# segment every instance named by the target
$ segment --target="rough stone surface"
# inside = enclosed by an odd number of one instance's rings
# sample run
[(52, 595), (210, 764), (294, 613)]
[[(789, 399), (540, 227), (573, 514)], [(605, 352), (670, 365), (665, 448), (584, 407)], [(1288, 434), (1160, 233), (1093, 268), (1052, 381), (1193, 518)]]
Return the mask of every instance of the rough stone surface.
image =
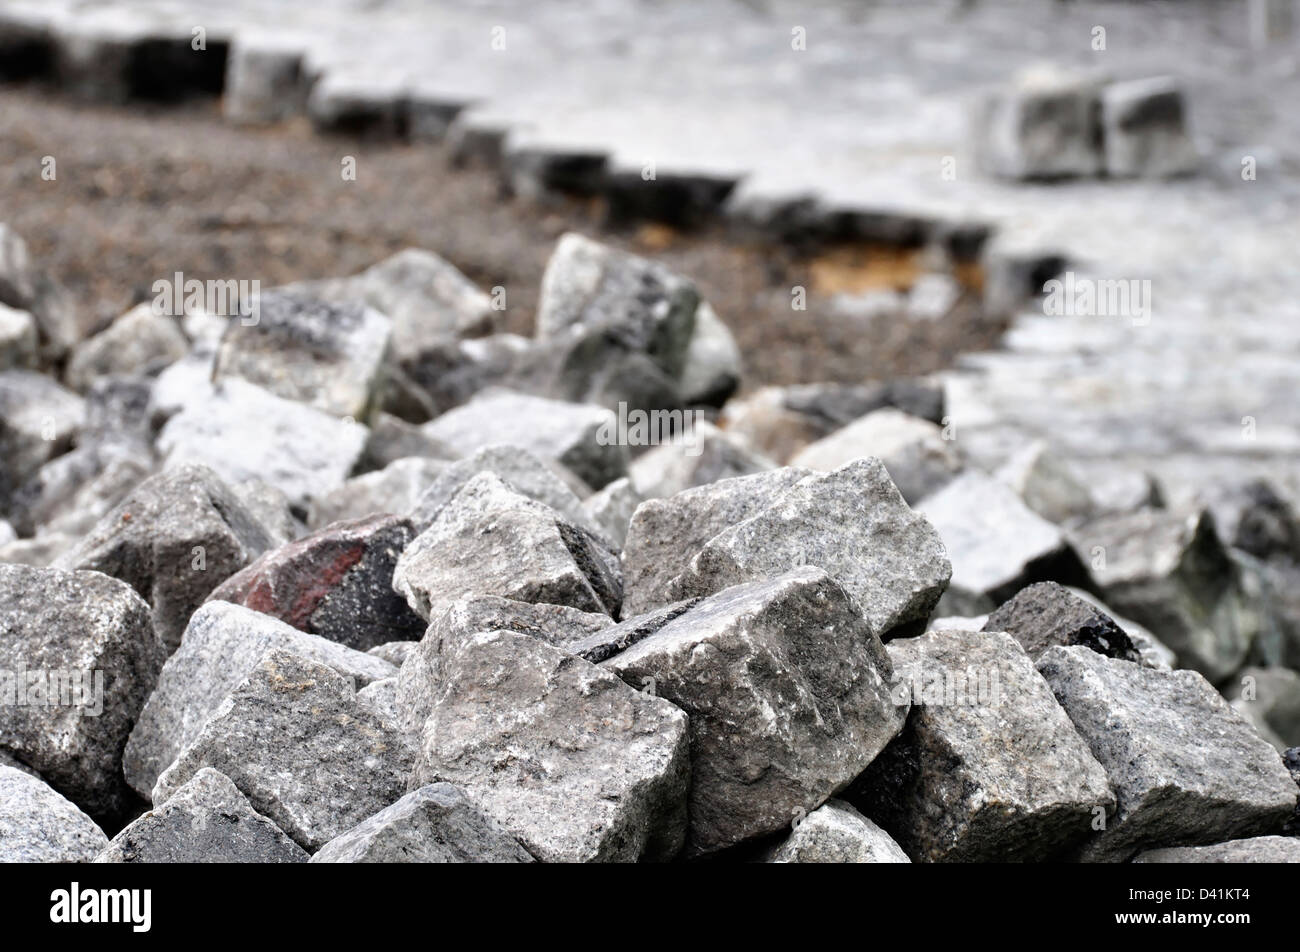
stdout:
[(1146, 847), (1209, 844), (1231, 838), (1276, 832), (1295, 809), (1296, 789), (1276, 750), (1261, 739), (1198, 672), (1189, 671), (1161, 672), (1109, 658), (1078, 646), (1051, 648), (1039, 658), (1038, 667), (1078, 731), (1107, 772), (1118, 800), (1116, 815), (1084, 847), (1080, 856), (1090, 860), (1125, 860)]
[(1091, 559), (1092, 573), (1108, 605), (1145, 626), (1176, 653), (1180, 666), (1196, 669), (1213, 681), (1221, 681), (1242, 665), (1259, 630), (1260, 619), (1243, 594), (1240, 573), (1218, 539), (1212, 517), (1205, 511), (1149, 510), (1103, 517), (1079, 527), (1072, 538), (1082, 558)]
[(287, 497), (281, 490), (259, 479), (248, 479), (231, 487), (238, 498), (267, 530), (275, 544), (283, 544), (299, 537), (304, 533), (304, 526), (295, 515)]
[(151, 412), (151, 400), (156, 381), (152, 376), (136, 374), (116, 374), (97, 378), (88, 385), (84, 394), (86, 413), (85, 421), (77, 435), (78, 447), (92, 446), (100, 448), (130, 448), (151, 458), (151, 444), (154, 436), (155, 422)]
[(15, 523), (25, 533), (42, 535), (60, 534), (79, 537), (89, 534), (104, 516), (127, 495), (153, 474), (152, 451), (146, 446), (113, 442), (102, 444), (93, 441), (49, 461), (14, 494), (10, 511)]
[(603, 664), (633, 686), (647, 689), (679, 706), (690, 717), (691, 757), (690, 825), (687, 848), (689, 854), (709, 853), (782, 828), (801, 810), (806, 813), (849, 785), (902, 728), (907, 708), (896, 706), (890, 695), (892, 672), (887, 655), (846, 591), (821, 570), (808, 567), (776, 579), (736, 586), (706, 599)]
[(753, 449), (778, 462), (787, 462), (805, 446), (819, 439), (835, 428), (814, 420), (785, 405), (786, 389), (770, 385), (729, 401), (721, 412), (720, 425), (728, 432), (742, 440)]
[(1300, 839), (1286, 836), (1260, 836), (1234, 840), (1208, 846), (1192, 847), (1178, 847), (1150, 850), (1139, 854), (1133, 859), (1133, 863), (1300, 863)]
[(58, 533), (52, 533), (37, 539), (19, 539), (0, 546), (0, 562), (5, 562), (36, 567), (46, 567), (76, 542), (74, 538)]
[(357, 463), (355, 472), (359, 474), (380, 470), (401, 459), (415, 457), (437, 460), (452, 460), (456, 454), (446, 445), (423, 432), (417, 424), (382, 411), (378, 411), (372, 415), (368, 439), (362, 459)]
[(377, 514), (406, 514), (413, 508), (421, 496), (448, 466), (445, 460), (414, 457), (397, 459), (380, 470), (354, 477), (338, 488), (313, 502), (308, 521), (312, 528), (317, 529), (339, 521), (360, 519)]
[[(534, 340), (515, 334), (500, 333), (474, 339), (434, 341), (426, 346), (418, 363), (405, 368), (408, 377), (428, 400), (433, 416), (466, 403), (481, 392), (494, 387), (503, 387), (558, 399), (570, 399), (560, 394), (548, 393), (545, 381), (536, 379), (537, 368), (533, 366), (539, 347)], [(515, 386), (521, 378), (529, 385)]]
[(519, 446), (545, 459), (554, 460), (566, 466), (593, 488), (598, 489), (627, 473), (627, 448), (616, 443), (601, 443), (599, 434), (602, 427), (615, 428), (616, 421), (611, 411), (594, 405), (571, 403), (524, 395), (502, 390), (492, 390), (481, 394), (466, 404), (449, 411), (424, 426), (423, 431), (466, 456), (486, 446), (504, 444)]
[(810, 473), (806, 470), (783, 468), (750, 476), (724, 480), (680, 493), (668, 499), (650, 500), (637, 507), (630, 522), (623, 550), (626, 593), (623, 610), (625, 616), (637, 615), (673, 600), (669, 590), (673, 581), (688, 569), (692, 559), (709, 540), (726, 529), (762, 511), (785, 491)]
[(357, 692), (357, 703), (375, 714), (386, 730), (401, 732), (401, 714), (397, 694), (397, 678), (393, 676), (372, 682)]
[(1056, 583), (1046, 582), (1028, 586), (988, 616), (982, 630), (993, 632), (1006, 632), (1016, 639), (1032, 659), (1036, 660), (1048, 648), (1054, 645), (1081, 645), (1106, 656), (1134, 662), (1139, 662), (1139, 652), (1123, 629), (1109, 616)]
[(547, 862), (666, 860), (681, 849), (686, 825), (686, 797), (690, 768), (686, 715), (667, 701), (634, 690), (616, 676), (529, 635), (498, 631), (473, 633), (443, 647), (442, 678), (424, 732), (414, 783), (444, 781), (459, 785), (478, 806), (515, 836), (534, 857)]
[(0, 512), (8, 509), (10, 495), (48, 461), (68, 449), (76, 430), (83, 420), (85, 409), (83, 400), (50, 378), (30, 370), (0, 370)]
[(923, 627), (947, 585), (952, 569), (939, 535), (923, 515), (909, 509), (878, 459), (852, 462), (831, 473), (807, 476), (778, 497), (768, 508), (712, 537), (693, 559), (687, 572), (671, 589), (677, 598), (710, 594), (740, 582), (774, 577), (797, 565), (820, 566), (853, 596), (874, 634), (883, 637), (907, 627)]
[(1288, 668), (1268, 668), (1246, 667), (1228, 684), (1225, 696), (1239, 712), (1242, 706), (1248, 708), (1276, 734), (1282, 742), (1280, 749), (1285, 750), (1300, 744), (1300, 674)]
[(889, 831), (915, 861), (946, 862), (1044, 860), (1087, 838), (1095, 818), (1113, 812), (1115, 800), (1105, 772), (1053, 698), (1052, 691), (1018, 643), (1005, 632), (933, 631), (917, 638), (891, 642), (888, 649), (898, 679), (896, 700), (910, 699), (914, 706), (901, 736), (868, 767), (849, 799)]
[(558, 336), (574, 327), (610, 329), (629, 341), (635, 349), (646, 352), (665, 373), (675, 378), (681, 375), (694, 329), (699, 294), (693, 284), (659, 264), (594, 242), (574, 232), (562, 236), (543, 276), (537, 315), (537, 336), (542, 339)]
[(0, 746), (39, 772), (48, 783), (99, 822), (115, 821), (130, 800), (121, 769), (126, 740), (155, 684), (164, 658), (151, 625), (149, 608), (127, 584), (95, 572), (71, 572), (0, 563), (0, 673), (0, 690), (17, 692), (19, 671), (27, 674), (26, 703), (0, 704)]
[(991, 611), (1026, 585), (1049, 580), (1069, 584), (1087, 584), (1087, 573), (1062, 532), (1029, 509), (1011, 489), (990, 477), (971, 470), (921, 502), (916, 510), (930, 521), (941, 536), (952, 561), (952, 580), (942, 608), (946, 613), (971, 615)]
[(789, 837), (767, 855), (766, 861), (772, 863), (910, 863), (908, 856), (887, 833), (843, 800), (831, 799), (798, 821)]
[(776, 468), (776, 463), (754, 452), (730, 435), (704, 420), (696, 419), (692, 424), (688, 416), (684, 432), (674, 434), (638, 457), (631, 465), (629, 472), (637, 493), (644, 498), (670, 497), (688, 489), (725, 479), (748, 475)]
[(395, 674), (395, 668), (384, 660), (297, 630), (266, 614), (225, 602), (209, 602), (196, 611), (176, 652), (167, 661), (127, 743), (124, 760), (125, 778), (140, 795), (148, 797), (159, 775), (195, 739), (211, 714), (253, 669), (266, 651), (275, 648), (287, 650), (335, 669), (358, 687)]
[(581, 502), (582, 510), (595, 524), (600, 531), (620, 552), (625, 544), (629, 525), (636, 509), (644, 499), (637, 491), (628, 477), (621, 477)]
[(979, 631), (983, 629), (989, 617), (987, 614), (977, 616), (943, 616), (933, 617), (927, 622), (926, 631), (944, 631), (948, 630)]
[(474, 477), (483, 472), (493, 473), (514, 491), (556, 510), (570, 522), (597, 533), (599, 526), (582, 507), (580, 498), (552, 466), (529, 451), (517, 446), (493, 445), (487, 446), (460, 460), (447, 464), (408, 510), (407, 515), (417, 532), (427, 529), (462, 487)]
[(347, 303), (364, 304), (392, 320), (391, 356), (403, 367), (415, 368), (436, 343), (459, 338), (475, 338), (491, 334), (499, 323), (491, 299), (448, 262), (431, 252), (419, 249), (407, 249), (352, 277), (307, 284), (299, 287), (315, 296), (338, 304)]
[(393, 586), (422, 617), (429, 617), (431, 600), (478, 594), (492, 594), (529, 602), (547, 602), (616, 616), (622, 600), (622, 575), (616, 554), (589, 532), (568, 522), (552, 509), (516, 492), (491, 472), (483, 472), (469, 480), (438, 514), (433, 523), (407, 546), (396, 566)]
[(1242, 568), (1242, 575), (1248, 579), (1254, 575), (1255, 583), (1247, 597), (1256, 599), (1263, 612), (1263, 629), (1257, 637), (1251, 655), (1251, 660), (1274, 666), (1281, 665), (1300, 671), (1300, 562), (1294, 563), (1276, 558), (1246, 566), (1247, 557), (1237, 550), (1234, 561)]
[(528, 635), (578, 654), (578, 650), (570, 646), (613, 626), (612, 618), (602, 613), (590, 613), (561, 605), (530, 603), (489, 595), (434, 603), (427, 634), (402, 662), (397, 678), (397, 702), (400, 724), (406, 731), (419, 732), (429, 714), (441, 679), (439, 663), (445, 643), (454, 643), (476, 632), (504, 630)]
[(828, 472), (862, 457), (879, 457), (906, 501), (913, 505), (952, 480), (962, 470), (963, 462), (952, 441), (945, 440), (939, 425), (892, 408), (882, 408), (871, 413), (806, 447), (791, 459), (791, 465)]
[(389, 730), (375, 713), (357, 701), (353, 683), (334, 669), (283, 650), (269, 650), (245, 680), (218, 706), (193, 742), (159, 778), (153, 793), (154, 803), (163, 804), (203, 768), (212, 766), (229, 777), (255, 808), (307, 850), (314, 850), (400, 798), (412, 766), (412, 753), (399, 734)]
[(257, 812), (229, 778), (214, 768), (203, 768), (166, 800), (119, 832), (94, 861), (100, 863), (287, 863), (308, 862), (308, 854), (273, 823)]
[(1060, 525), (1075, 520), (1086, 519), (1095, 513), (1098, 507), (1089, 488), (1073, 470), (1042, 441), (1036, 441), (1015, 454), (995, 473), (995, 477), (1013, 489), (1031, 510), (1048, 521)]
[[(156, 443), (168, 466), (191, 462), (205, 463), (231, 484), (257, 477), (283, 491), (295, 508), (304, 512), (312, 499), (338, 487), (345, 481), (366, 447), (367, 429), (363, 424), (340, 420), (312, 407), (286, 400), (241, 379), (226, 379), (215, 389), (189, 403), (165, 424)], [(259, 421), (259, 427), (249, 428), (249, 420)]]
[(74, 347), (65, 375), (68, 386), (83, 393), (97, 377), (119, 374), (146, 374), (160, 369), (183, 357), (191, 348), (175, 317), (154, 314), (151, 303), (144, 303), (123, 314), (104, 330)]
[(1115, 612), (1093, 594), (1079, 588), (1068, 588), (1069, 593), (1093, 606), (1097, 610), (1113, 620), (1129, 638), (1138, 653), (1138, 663), (1150, 668), (1167, 671), (1173, 670), (1177, 663), (1176, 655), (1155, 637), (1147, 628)]
[(269, 552), (221, 583), (208, 598), (239, 604), (280, 619), (298, 629), (362, 651), (390, 641), (420, 638), (426, 624), (393, 589), (393, 573), (399, 557), (414, 535), (409, 522), (397, 516), (382, 515), (346, 522), (337, 523)]
[(16, 759), (4, 750), (0, 749), (0, 766), (15, 769), (28, 774), (31, 776), (39, 778), (39, 773)]
[(556, 334), (531, 342), (527, 349), (518, 353), (503, 382), (513, 389), (569, 402), (607, 407), (630, 421), (634, 413), (674, 410), (685, 405), (678, 383), (644, 347), (637, 333), (612, 325), (578, 323), (564, 328)]
[(108, 842), (107, 836), (93, 820), (39, 778), (15, 768), (0, 764), (0, 863), (73, 863), (90, 861)]
[(310, 405), (336, 416), (364, 419), (374, 403), (392, 327), (388, 317), (365, 306), (333, 305), (296, 294), (277, 291), (260, 294), (256, 314), (231, 319), (218, 349), (216, 379), (239, 377), (279, 396)]
[(310, 861), (316, 863), (524, 863), (534, 862), (532, 856), (496, 822), (484, 814), (455, 785), (436, 783), (419, 788), (325, 845)]
[(74, 550), (60, 557), (58, 564), (64, 568), (99, 571), (129, 583), (151, 605), (155, 630), (166, 648), (175, 649), (193, 613), (215, 587), (257, 557), (274, 542), (269, 531), (215, 473), (203, 465), (184, 465), (149, 478), (105, 516)]
[(881, 408), (890, 407), (931, 422), (941, 423), (944, 416), (945, 399), (943, 388), (916, 379), (900, 378), (888, 382), (873, 384), (806, 384), (787, 387), (764, 387), (747, 396), (729, 401), (723, 412), (727, 430), (745, 440), (759, 451), (777, 461), (788, 461), (804, 447)]

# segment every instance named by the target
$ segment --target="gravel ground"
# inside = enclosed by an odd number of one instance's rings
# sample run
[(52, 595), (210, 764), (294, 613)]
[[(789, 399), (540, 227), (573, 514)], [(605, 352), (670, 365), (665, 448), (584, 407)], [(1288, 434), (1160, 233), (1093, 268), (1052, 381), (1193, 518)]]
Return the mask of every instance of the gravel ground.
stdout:
[[(405, 247), (416, 246), (439, 252), (482, 286), (507, 288), (508, 329), (529, 335), (542, 270), (558, 236), (572, 228), (647, 254), (694, 278), (736, 334), (746, 359), (746, 386), (826, 380), (852, 381), (931, 372), (949, 366), (958, 354), (994, 346), (1005, 326), (964, 307), (944, 321), (879, 320), (867, 323), (835, 313), (818, 289), (906, 284), (915, 272), (915, 261), (840, 249), (818, 261), (799, 259), (782, 250), (741, 247), (715, 231), (684, 235), (656, 227), (612, 235), (602, 224), (602, 209), (574, 204), (552, 209), (502, 198), (496, 177), (486, 171), (454, 169), (438, 148), (321, 139), (303, 123), (253, 131), (223, 124), (217, 104), (123, 110), (79, 105), (35, 87), (6, 87), (0, 91), (0, 217), (16, 228), (42, 263), (104, 322), (149, 296), (153, 281), (181, 270), (187, 278), (260, 280), (263, 286), (354, 273)], [(808, 310), (791, 310), (791, 287), (809, 286)], [(357, 180), (343, 182), (340, 163), (346, 154), (357, 157)], [(57, 160), (55, 181), (40, 177), (44, 156)]]

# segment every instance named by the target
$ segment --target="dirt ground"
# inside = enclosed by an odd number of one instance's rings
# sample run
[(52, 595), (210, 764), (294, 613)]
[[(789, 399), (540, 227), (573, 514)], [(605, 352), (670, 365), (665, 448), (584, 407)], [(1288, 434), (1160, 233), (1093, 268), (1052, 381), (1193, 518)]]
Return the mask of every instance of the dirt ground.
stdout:
[[(101, 324), (148, 297), (153, 281), (182, 271), (186, 278), (260, 280), (264, 288), (291, 281), (354, 273), (406, 247), (423, 247), (446, 257), (482, 287), (506, 287), (508, 329), (531, 335), (539, 280), (556, 238), (572, 229), (657, 258), (693, 278), (736, 335), (745, 357), (746, 389), (769, 383), (869, 380), (929, 372), (948, 366), (959, 353), (994, 347), (1005, 326), (965, 308), (944, 321), (878, 320), (869, 324), (832, 313), (816, 286), (906, 283), (914, 265), (856, 255), (847, 275), (842, 254), (830, 261), (799, 261), (782, 249), (739, 246), (718, 229), (685, 235), (654, 226), (614, 234), (603, 226), (601, 209), (576, 203), (550, 208), (503, 197), (494, 173), (454, 168), (441, 148), (320, 138), (302, 120), (269, 129), (244, 129), (223, 123), (217, 103), (122, 109), (80, 105), (38, 87), (0, 87), (0, 216), (25, 238), (34, 257), (68, 287)], [(790, 288), (796, 284), (810, 287), (807, 311), (792, 311)], [(356, 157), (356, 181), (343, 180), (344, 156)], [(43, 177), (53, 157), (54, 180)]]

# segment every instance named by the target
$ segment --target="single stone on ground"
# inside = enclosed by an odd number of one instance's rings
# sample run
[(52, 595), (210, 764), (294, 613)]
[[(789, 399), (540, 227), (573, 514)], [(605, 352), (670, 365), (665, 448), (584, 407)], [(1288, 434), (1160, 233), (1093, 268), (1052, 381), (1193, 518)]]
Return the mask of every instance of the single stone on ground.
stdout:
[(98, 571), (125, 581), (150, 603), (159, 640), (169, 649), (177, 647), (190, 617), (211, 591), (274, 544), (270, 533), (225, 483), (208, 466), (182, 465), (147, 479), (98, 523), (76, 548), (59, 559), (59, 567)]
[(397, 702), (401, 726), (407, 731), (418, 732), (429, 715), (441, 679), (440, 660), (446, 643), (455, 644), (474, 632), (502, 630), (526, 634), (575, 653), (581, 653), (571, 646), (613, 625), (613, 620), (605, 613), (590, 613), (566, 606), (541, 603), (529, 603), (497, 596), (484, 595), (434, 603), (427, 634), (406, 656), (397, 675)]
[(1107, 605), (1145, 626), (1177, 655), (1180, 666), (1195, 669), (1217, 683), (1241, 667), (1258, 632), (1261, 619), (1243, 591), (1240, 570), (1223, 547), (1208, 511), (1146, 510), (1103, 517), (1083, 525), (1071, 535), (1081, 557), (1091, 559), (1093, 575)]
[(687, 572), (670, 588), (675, 599), (710, 594), (741, 582), (777, 577), (796, 565), (819, 566), (841, 584), (856, 601), (875, 636), (886, 638), (922, 628), (947, 585), (952, 569), (939, 534), (923, 515), (908, 507), (879, 460), (864, 458), (830, 473), (809, 475), (779, 496), (768, 508), (714, 536), (693, 559)]
[(491, 472), (483, 472), (469, 480), (439, 512), (433, 523), (407, 546), (397, 564), (392, 585), (421, 617), (429, 618), (432, 600), (482, 594), (501, 596), (529, 602), (547, 602), (616, 616), (622, 600), (622, 575), (617, 556), (604, 541), (568, 521), (556, 511), (517, 492)]
[(1192, 671), (1161, 672), (1103, 656), (1083, 647), (1052, 647), (1039, 658), (1038, 667), (1076, 728), (1106, 770), (1118, 800), (1116, 815), (1083, 847), (1079, 858), (1095, 861), (1125, 861), (1142, 849), (1160, 846), (1203, 845), (1241, 837), (1277, 832), (1295, 809), (1297, 789), (1276, 751), (1197, 673)]
[(593, 488), (598, 489), (625, 474), (627, 469), (627, 448), (613, 441), (601, 441), (601, 429), (614, 430), (617, 424), (614, 414), (606, 408), (589, 404), (571, 403), (495, 389), (482, 393), (464, 405), (448, 411), (422, 427), (424, 432), (449, 446), (464, 457), (488, 445), (508, 444), (522, 447), (542, 458), (556, 461), (566, 466)]
[(413, 536), (410, 524), (396, 515), (377, 515), (349, 522), (339, 522), (266, 553), (217, 587), (209, 598), (246, 606), (280, 619), (298, 629), (362, 651), (390, 641), (419, 639), (427, 625), (411, 610), (404, 599), (393, 590), (393, 573), (399, 557)]
[(785, 491), (810, 473), (805, 470), (787, 467), (744, 477), (723, 480), (683, 492), (667, 499), (650, 500), (637, 507), (629, 524), (623, 552), (626, 591), (623, 611), (625, 616), (637, 615), (672, 601), (670, 587), (674, 580), (688, 569), (691, 561), (703, 546), (717, 534), (763, 510)]
[(94, 861), (101, 863), (287, 863), (308, 862), (308, 854), (273, 823), (257, 812), (229, 778), (214, 768), (203, 768), (166, 800), (119, 832)]
[(400, 734), (388, 729), (378, 715), (357, 700), (352, 681), (331, 668), (283, 650), (270, 650), (244, 681), (218, 706), (193, 742), (159, 778), (153, 793), (154, 804), (163, 804), (203, 768), (212, 766), (229, 777), (257, 811), (274, 822), (306, 850), (314, 850), (400, 798), (412, 766), (412, 752)]
[(1106, 173), (1113, 177), (1136, 177), (1159, 178), (1190, 174), (1196, 170), (1198, 163), (1197, 151), (1188, 133), (1184, 98), (1179, 80), (1167, 76), (1131, 80), (1108, 84), (1101, 94), (1100, 109)]
[(879, 457), (906, 501), (913, 505), (951, 481), (963, 467), (963, 462), (952, 441), (945, 440), (941, 428), (936, 424), (887, 406), (872, 412), (803, 449), (791, 459), (791, 465), (822, 471), (830, 471), (862, 457)]
[(528, 863), (534, 861), (532, 856), (496, 822), (484, 814), (455, 785), (436, 783), (419, 788), (325, 845), (310, 861), (314, 863)]
[(603, 664), (631, 685), (649, 690), (679, 706), (690, 718), (691, 770), (689, 854), (709, 853), (783, 828), (802, 810), (806, 814), (849, 785), (902, 728), (908, 706), (896, 706), (890, 694), (893, 672), (884, 649), (845, 590), (822, 570), (808, 566), (775, 579), (735, 586), (702, 601)]
[(537, 311), (537, 336), (543, 339), (559, 336), (573, 327), (614, 329), (637, 349), (646, 352), (666, 374), (676, 379), (682, 373), (694, 328), (700, 297), (693, 283), (657, 263), (602, 245), (573, 232), (561, 237), (543, 275)]
[(888, 649), (897, 677), (896, 701), (912, 700), (913, 710), (901, 735), (867, 768), (848, 799), (888, 830), (915, 861), (935, 862), (1024, 861), (1046, 860), (1088, 837), (1096, 819), (1111, 814), (1116, 801), (1103, 769), (1056, 702), (1051, 690), (1018, 643), (1005, 632), (947, 630), (889, 643)]
[(499, 631), (470, 633), (443, 647), (440, 680), (431, 713), (425, 725), (414, 784), (446, 781), (461, 787), (470, 799), (517, 838), (536, 858), (548, 862), (668, 860), (680, 850), (686, 829), (686, 798), (690, 769), (686, 715), (667, 701), (633, 689), (613, 674), (529, 635)]
[(109, 842), (104, 833), (92, 819), (36, 776), (18, 769), (0, 764), (0, 863), (77, 863), (90, 861)]
[(358, 688), (373, 681), (393, 676), (397, 670), (384, 660), (298, 630), (273, 617), (242, 606), (216, 601), (204, 604), (194, 614), (179, 647), (167, 661), (126, 745), (124, 764), (125, 778), (137, 792), (148, 798), (158, 777), (197, 736), (211, 714), (254, 668), (269, 648), (281, 648), (324, 664), (344, 675)]
[(844, 801), (832, 798), (802, 819), (796, 819), (792, 833), (786, 840), (767, 854), (766, 861), (770, 863), (911, 863), (906, 854), (887, 833)]
[(148, 605), (125, 583), (96, 572), (72, 572), (0, 563), (0, 669), (9, 681), (25, 671), (27, 704), (0, 704), (0, 747), (41, 773), (43, 779), (96, 820), (105, 823), (118, 820), (131, 799), (122, 775), (123, 751), (130, 731), (155, 685), (164, 655), (154, 634)]
[(1042, 582), (1025, 588), (990, 614), (982, 628), (986, 631), (1008, 633), (1018, 641), (1034, 661), (1048, 648), (1054, 645), (1081, 645), (1104, 655), (1134, 662), (1139, 662), (1139, 653), (1124, 630), (1108, 615), (1054, 582)]
[(334, 305), (292, 293), (276, 291), (260, 294), (255, 315), (231, 318), (216, 356), (216, 379), (241, 378), (283, 398), (307, 404), (335, 416), (365, 419), (375, 401), (392, 326), (387, 316), (361, 305)]
[(970, 470), (918, 504), (917, 511), (929, 519), (942, 538), (952, 562), (952, 578), (941, 609), (946, 614), (971, 615), (989, 612), (1028, 584), (1047, 580), (1076, 585), (1089, 586), (1088, 574), (1061, 530), (1031, 511), (1009, 487), (981, 473)]
[(309, 406), (287, 400), (240, 379), (224, 379), (218, 387), (192, 399), (166, 423), (158, 437), (156, 446), (169, 467), (188, 462), (205, 463), (232, 485), (257, 477), (283, 491), (297, 511), (304, 513), (313, 498), (325, 494), (343, 484), (359, 460), (368, 440), (365, 425), (340, 419)]

